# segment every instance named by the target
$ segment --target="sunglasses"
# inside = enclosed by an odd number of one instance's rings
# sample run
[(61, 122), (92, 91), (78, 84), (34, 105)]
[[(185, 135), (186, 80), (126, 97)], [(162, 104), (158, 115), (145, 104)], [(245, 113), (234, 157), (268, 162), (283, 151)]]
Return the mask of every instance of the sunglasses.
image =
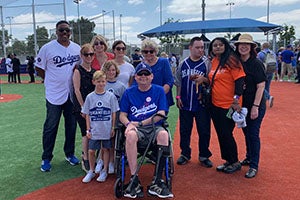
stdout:
[(122, 51), (120, 50), (125, 51), (126, 49), (126, 47), (116, 47), (117, 52), (118, 51)]
[(146, 76), (150, 76), (152, 74), (148, 71), (142, 71), (136, 74), (139, 76), (144, 76), (142, 75)]
[(90, 57), (94, 56), (94, 53), (84, 53), (82, 54), (86, 57), (90, 56)]
[(94, 46), (102, 45), (106, 44), (102, 41), (100, 41), (98, 42), (97, 40), (95, 43), (94, 41)]
[(154, 50), (142, 50), (142, 53), (147, 54), (149, 53), (152, 54), (154, 53)]
[(68, 33), (71, 32), (71, 29), (67, 28), (59, 28), (58, 31), (62, 33), (65, 31)]

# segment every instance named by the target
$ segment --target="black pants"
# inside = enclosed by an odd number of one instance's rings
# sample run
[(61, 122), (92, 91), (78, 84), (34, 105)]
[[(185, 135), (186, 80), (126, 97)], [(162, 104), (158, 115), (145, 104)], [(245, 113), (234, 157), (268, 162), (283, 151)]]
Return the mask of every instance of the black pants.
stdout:
[(231, 164), (236, 162), (238, 161), (238, 157), (237, 148), (236, 142), (233, 136), (233, 130), (235, 126), (235, 124), (233, 120), (226, 117), (226, 115), (228, 111), (228, 109), (224, 109), (213, 105), (211, 111), (211, 115), (214, 126), (216, 130), (219, 142), (221, 153), (221, 158), (225, 160)]
[(16, 84), (17, 80), (16, 80), (18, 76), (18, 83), (21, 83), (20, 72), (18, 71), (15, 72), (13, 72), (13, 80)]

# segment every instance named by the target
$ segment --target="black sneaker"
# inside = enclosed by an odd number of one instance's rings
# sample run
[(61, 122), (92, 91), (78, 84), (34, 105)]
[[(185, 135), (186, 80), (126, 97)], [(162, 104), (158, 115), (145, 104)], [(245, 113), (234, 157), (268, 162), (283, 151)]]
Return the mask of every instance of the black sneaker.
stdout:
[(182, 155), (178, 158), (177, 163), (178, 165), (182, 165), (186, 164), (189, 160), (188, 158)]
[(160, 181), (152, 183), (148, 188), (148, 193), (151, 195), (158, 196), (156, 197), (163, 198), (173, 198), (174, 196), (168, 188), (166, 184), (165, 184), (163, 180), (160, 180)]
[(208, 159), (202, 160), (199, 159), (201, 166), (203, 166), (207, 168), (209, 168), (213, 167), (213, 163), (209, 160), (211, 159), (206, 158)]
[(250, 164), (250, 160), (247, 158), (246, 158), (242, 161), (240, 161), (241, 165), (244, 166), (248, 166)]
[(224, 172), (228, 174), (234, 173), (235, 172), (239, 170), (241, 170), (241, 166), (240, 162), (236, 162), (236, 163), (231, 164), (224, 168), (223, 172)]
[(230, 163), (226, 162), (225, 163), (216, 167), (216, 170), (219, 171), (224, 171), (224, 170), (229, 164)]
[[(143, 187), (141, 185), (139, 179), (138, 181), (138, 177), (137, 176), (134, 180), (131, 177), (130, 181), (127, 186), (124, 187), (126, 188), (124, 193), (124, 197), (133, 198), (142, 198), (144, 196), (143, 191)], [(130, 188), (129, 189), (130, 182), (132, 182), (133, 181), (133, 182)]]

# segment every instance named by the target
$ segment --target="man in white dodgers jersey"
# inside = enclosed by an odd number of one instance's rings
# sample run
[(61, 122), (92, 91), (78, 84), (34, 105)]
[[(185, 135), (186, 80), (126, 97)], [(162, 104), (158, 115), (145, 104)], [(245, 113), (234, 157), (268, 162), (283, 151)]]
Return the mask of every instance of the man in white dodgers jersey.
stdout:
[(72, 113), (73, 108), (73, 104), (71, 100), (72, 77), (74, 66), (80, 62), (80, 46), (69, 40), (71, 33), (70, 24), (66, 21), (63, 20), (56, 23), (56, 28), (57, 40), (53, 40), (44, 45), (40, 50), (36, 58), (35, 64), (38, 75), (44, 79), (47, 113), (43, 131), (43, 149), (41, 169), (43, 172), (51, 170), (51, 165), (50, 163), (53, 157), (53, 151), (61, 115), (63, 114), (65, 122), (65, 137), (64, 150), (66, 159), (71, 165), (75, 165), (79, 163), (79, 161), (74, 154), (75, 145), (76, 123), (75, 117)]

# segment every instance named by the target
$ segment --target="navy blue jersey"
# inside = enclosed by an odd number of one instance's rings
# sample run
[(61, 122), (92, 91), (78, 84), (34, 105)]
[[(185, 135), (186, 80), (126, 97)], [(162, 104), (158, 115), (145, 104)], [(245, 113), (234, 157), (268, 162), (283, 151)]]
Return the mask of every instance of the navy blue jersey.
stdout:
[(191, 81), (190, 78), (191, 75), (204, 75), (206, 78), (211, 66), (209, 59), (203, 56), (200, 60), (196, 61), (191, 60), (189, 56), (183, 60), (179, 65), (176, 73), (176, 77), (175, 83), (176, 85), (181, 87), (181, 92), (180, 94), (183, 105), (182, 109), (184, 110), (193, 111), (199, 111), (201, 105), (200, 104), (198, 99), (200, 91), (200, 89), (198, 95), (196, 92), (196, 86), (195, 81)]

